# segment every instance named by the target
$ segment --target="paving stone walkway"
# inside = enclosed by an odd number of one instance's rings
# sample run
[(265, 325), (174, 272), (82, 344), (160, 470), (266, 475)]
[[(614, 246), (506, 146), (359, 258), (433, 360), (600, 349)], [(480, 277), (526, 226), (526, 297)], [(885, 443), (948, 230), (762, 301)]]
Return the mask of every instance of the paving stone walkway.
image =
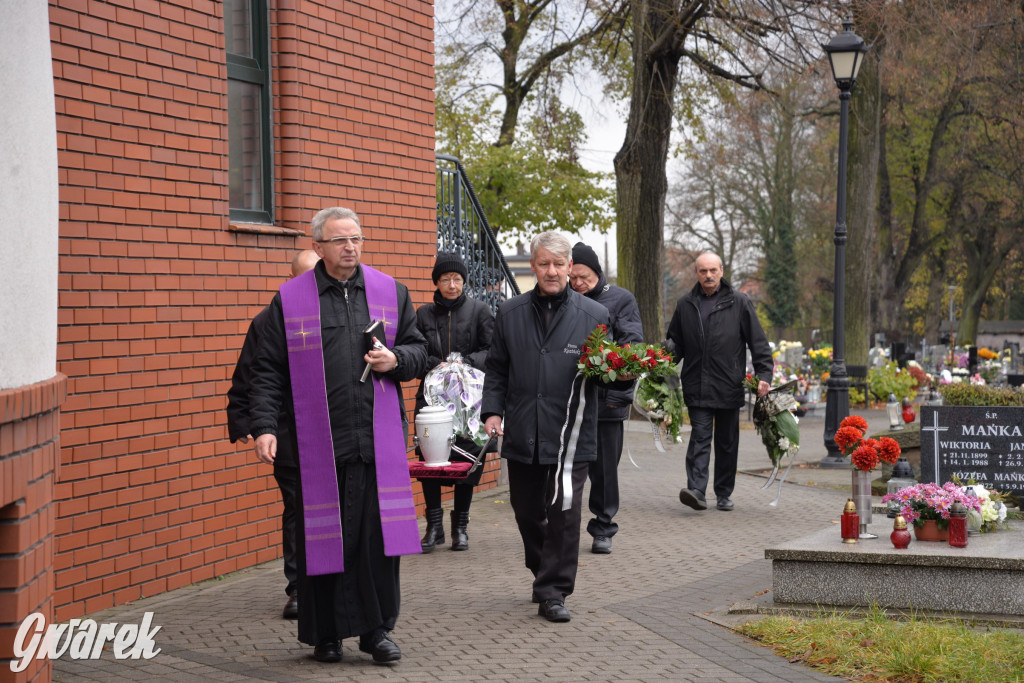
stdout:
[[(770, 562), (763, 557), (766, 546), (816, 531), (837, 521), (848, 493), (849, 471), (794, 468), (778, 507), (770, 506), (777, 489), (760, 489), (767, 460), (759, 438), (744, 417), (734, 512), (719, 512), (713, 508), (699, 513), (679, 504), (678, 491), (684, 484), (685, 441), (662, 454), (655, 449), (645, 422), (630, 422), (627, 443), (639, 468), (633, 468), (625, 454), (619, 469), (622, 507), (616, 519), (621, 527), (610, 555), (590, 554), (590, 537), (583, 531), (576, 593), (565, 602), (573, 615), (570, 623), (552, 624), (540, 618), (531, 600), (531, 575), (523, 564), (521, 544), (504, 487), (479, 493), (472, 508), (469, 552), (451, 552), (448, 546), (402, 560), (403, 606), (394, 636), (404, 654), (396, 665), (375, 665), (352, 638), (343, 642), (343, 661), (333, 665), (313, 661), (311, 648), (297, 642), (295, 623), (279, 617), (285, 598), (280, 560), (91, 615), (97, 622), (140, 623), (144, 612), (153, 611), (160, 654), (150, 660), (116, 660), (108, 649), (98, 661), (57, 660), (53, 679), (60, 681), (296, 681), (300, 680), (403, 681), (835, 681), (799, 664), (792, 664), (720, 624), (729, 606), (753, 599), (771, 588)], [(801, 460), (816, 464), (824, 455), (822, 416), (801, 420)], [(884, 424), (884, 415), (864, 413), (875, 427)]]

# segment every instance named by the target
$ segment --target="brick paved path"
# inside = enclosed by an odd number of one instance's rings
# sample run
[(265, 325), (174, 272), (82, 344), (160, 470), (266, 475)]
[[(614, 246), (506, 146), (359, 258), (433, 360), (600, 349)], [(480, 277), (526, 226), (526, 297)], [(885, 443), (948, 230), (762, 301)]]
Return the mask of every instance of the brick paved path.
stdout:
[[(841, 513), (849, 472), (813, 470), (818, 486), (786, 485), (781, 506), (770, 507), (776, 491), (760, 490), (763, 479), (747, 474), (738, 475), (734, 512), (696, 512), (680, 505), (677, 495), (684, 482), (685, 441), (665, 454), (656, 452), (644, 423), (632, 422), (628, 441), (639, 470), (624, 455), (620, 470), (622, 508), (616, 519), (621, 526), (611, 555), (591, 555), (589, 535), (583, 531), (577, 591), (567, 601), (573, 621), (555, 625), (540, 618), (530, 600), (531, 575), (523, 565), (521, 544), (504, 487), (478, 495), (472, 510), (469, 552), (451, 552), (448, 547), (402, 560), (403, 606), (394, 638), (403, 649), (403, 659), (394, 666), (377, 665), (350, 640), (343, 641), (343, 662), (325, 665), (311, 660), (311, 648), (296, 642), (295, 623), (279, 618), (285, 598), (279, 561), (91, 615), (98, 622), (139, 623), (145, 610), (155, 612), (154, 623), (163, 627), (154, 640), (163, 651), (150, 661), (117, 661), (108, 649), (99, 661), (58, 660), (54, 680), (241, 681), (245, 680), (542, 681), (836, 681), (786, 660), (708, 619), (709, 615), (760, 594), (771, 587), (770, 562), (764, 559), (764, 547), (828, 526)], [(740, 470), (762, 468), (767, 461), (758, 437), (745, 421), (741, 437)], [(801, 459), (816, 463), (823, 455), (821, 418), (803, 419)]]

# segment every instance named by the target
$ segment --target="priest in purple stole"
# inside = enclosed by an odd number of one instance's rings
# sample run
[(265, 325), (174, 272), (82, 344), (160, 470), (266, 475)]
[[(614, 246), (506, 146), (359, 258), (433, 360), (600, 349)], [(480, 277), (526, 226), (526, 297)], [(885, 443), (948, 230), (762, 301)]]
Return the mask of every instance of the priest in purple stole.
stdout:
[[(359, 648), (378, 662), (396, 662), (402, 654), (389, 633), (395, 626), (400, 606), (399, 555), (421, 552), (406, 455), (406, 427), (400, 382), (415, 378), (426, 370), (427, 344), (419, 331), (407, 288), (380, 271), (360, 263), (364, 239), (358, 216), (348, 208), (332, 207), (318, 212), (311, 223), (314, 249), (322, 259), (313, 270), (284, 284), (270, 305), (270, 315), (252, 367), (250, 426), (258, 459), (271, 464), (276, 456), (278, 412), (283, 409), (294, 423), (295, 446), (299, 457), (299, 641), (314, 646), (314, 658), (327, 663), (341, 660), (341, 639), (359, 636)], [(379, 348), (367, 349), (364, 331), (372, 321), (380, 321)]]

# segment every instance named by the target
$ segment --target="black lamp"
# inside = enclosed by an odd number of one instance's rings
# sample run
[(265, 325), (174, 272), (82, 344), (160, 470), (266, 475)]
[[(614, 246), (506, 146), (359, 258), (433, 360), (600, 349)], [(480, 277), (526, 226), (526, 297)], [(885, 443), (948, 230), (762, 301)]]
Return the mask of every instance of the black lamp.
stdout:
[(834, 441), (835, 434), (842, 420), (849, 415), (849, 380), (845, 359), (845, 247), (847, 240), (846, 213), (846, 176), (849, 103), (851, 92), (863, 60), (863, 56), (869, 48), (861, 38), (852, 32), (853, 22), (848, 19), (843, 22), (843, 31), (822, 47), (828, 55), (833, 76), (840, 91), (840, 121), (837, 175), (836, 221), (834, 235), (835, 251), (833, 299), (833, 357), (827, 384), (824, 441), (827, 454), (818, 465), (822, 467), (849, 467), (848, 461)]
[(871, 48), (859, 36), (852, 31), (853, 22), (848, 18), (842, 22), (843, 32), (837, 35), (827, 44), (821, 44), (829, 57), (832, 73), (835, 81), (840, 90), (847, 91), (852, 88), (863, 62), (863, 55)]

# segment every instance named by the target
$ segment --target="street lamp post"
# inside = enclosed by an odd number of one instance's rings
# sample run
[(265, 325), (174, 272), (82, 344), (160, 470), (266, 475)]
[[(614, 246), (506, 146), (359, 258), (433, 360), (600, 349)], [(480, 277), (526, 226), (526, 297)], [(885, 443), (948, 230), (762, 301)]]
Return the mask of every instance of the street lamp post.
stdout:
[(833, 335), (833, 355), (827, 387), (824, 439), (827, 454), (819, 464), (823, 467), (846, 467), (847, 460), (835, 443), (834, 437), (841, 421), (849, 415), (849, 381), (845, 361), (845, 248), (847, 240), (846, 211), (847, 148), (849, 101), (864, 55), (870, 47), (852, 31), (853, 23), (848, 19), (843, 22), (843, 31), (822, 47), (828, 55), (833, 76), (840, 93), (840, 119), (836, 219), (834, 235), (835, 251)]

